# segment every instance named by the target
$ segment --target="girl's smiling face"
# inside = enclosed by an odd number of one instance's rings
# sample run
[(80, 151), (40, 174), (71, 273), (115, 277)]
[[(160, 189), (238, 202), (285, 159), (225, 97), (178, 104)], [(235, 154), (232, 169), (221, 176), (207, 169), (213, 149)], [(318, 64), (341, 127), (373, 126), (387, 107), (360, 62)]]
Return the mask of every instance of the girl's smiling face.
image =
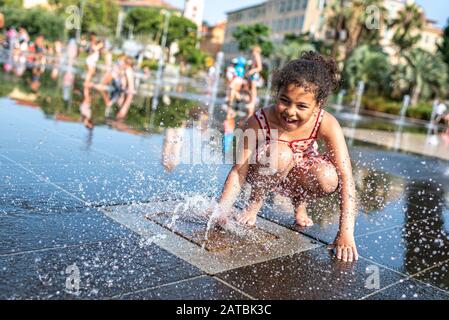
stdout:
[(290, 85), (287, 87), (280, 91), (277, 98), (277, 102), (275, 112), (279, 122), (286, 131), (293, 131), (309, 121), (319, 106), (314, 93), (304, 89), (303, 87), (298, 87), (294, 85)]

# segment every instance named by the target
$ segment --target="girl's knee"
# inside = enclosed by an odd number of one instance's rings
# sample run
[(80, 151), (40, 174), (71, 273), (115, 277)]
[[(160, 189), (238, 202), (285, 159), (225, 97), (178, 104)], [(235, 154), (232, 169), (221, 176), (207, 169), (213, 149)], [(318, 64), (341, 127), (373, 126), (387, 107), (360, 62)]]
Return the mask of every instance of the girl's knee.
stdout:
[(338, 188), (339, 184), (339, 178), (336, 170), (333, 165), (322, 165), (316, 169), (316, 177), (320, 191), (325, 194), (331, 194), (335, 192)]
[(283, 144), (278, 143), (274, 143), (270, 145), (267, 159), (266, 159), (269, 165), (269, 168), (275, 173), (279, 174), (288, 172), (291, 170), (293, 162), (293, 153), (289, 147)]

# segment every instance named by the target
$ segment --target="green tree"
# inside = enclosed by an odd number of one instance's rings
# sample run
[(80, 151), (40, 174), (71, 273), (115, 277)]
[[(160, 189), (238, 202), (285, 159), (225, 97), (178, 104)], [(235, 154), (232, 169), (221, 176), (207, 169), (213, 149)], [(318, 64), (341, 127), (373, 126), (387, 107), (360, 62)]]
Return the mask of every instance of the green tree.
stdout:
[(3, 7), (7, 7), (22, 8), (23, 6), (23, 0), (0, 0), (0, 8)]
[(383, 0), (356, 0), (352, 1), (334, 0), (329, 4), (328, 8), (331, 13), (327, 23), (329, 29), (334, 31), (334, 46), (332, 52), (335, 58), (337, 55), (338, 49), (341, 44), (344, 45), (344, 58), (350, 56), (353, 50), (362, 44), (374, 45), (378, 45), (380, 40), (380, 32), (385, 23), (384, 18), (386, 15), (386, 11)]
[(274, 66), (277, 67), (284, 65), (287, 62), (294, 59), (298, 59), (302, 53), (309, 51), (316, 51), (316, 47), (314, 45), (311, 41), (307, 41), (304, 37), (296, 36), (292, 34), (288, 34), (284, 38), (283, 44), (275, 51), (273, 55), (274, 61)]
[(447, 24), (447, 25), (444, 30), (443, 39), (442, 43), (440, 45), (439, 43), (438, 49), (444, 61), (449, 68), (449, 18)]
[(389, 61), (388, 55), (383, 52), (380, 48), (367, 45), (363, 45), (355, 49), (345, 64), (344, 71), (344, 77), (346, 84), (349, 88), (354, 89), (359, 81), (364, 81), (368, 92), (379, 94), (385, 92), (388, 88), (390, 82), (391, 68)]
[(394, 80), (395, 85), (400, 87), (396, 90), (408, 91), (411, 95), (411, 104), (416, 105), (421, 98), (427, 99), (433, 97), (443, 96), (447, 93), (448, 77), (448, 67), (444, 62), (440, 54), (434, 55), (420, 48), (416, 48), (409, 51), (404, 57), (407, 61), (407, 63), (399, 66), (397, 68)]
[[(127, 29), (132, 28), (133, 33), (148, 36), (154, 40), (154, 42), (159, 43), (162, 36), (165, 18), (160, 9), (152, 8), (134, 8), (128, 12), (125, 23)], [(186, 45), (190, 47), (195, 47), (197, 39), (197, 26), (191, 21), (183, 17), (179, 17), (175, 15), (171, 15), (167, 35), (167, 48), (174, 42), (182, 43), (181, 46)]]
[(44, 9), (40, 8), (25, 9), (19, 8), (6, 7), (2, 10), (5, 16), (5, 27), (8, 28), (12, 26), (18, 27), (22, 26), (26, 27), (31, 37), (34, 37), (40, 34), (44, 35), (49, 40), (63, 39), (65, 34), (65, 22), (64, 18)]
[(421, 37), (420, 30), (424, 25), (425, 21), (424, 15), (421, 9), (415, 4), (407, 4), (398, 14), (397, 18), (393, 19), (390, 26), (394, 31), (393, 42), (401, 53), (405, 50), (412, 49), (419, 41)]
[[(179, 50), (176, 55), (178, 59), (191, 65), (194, 69), (203, 68), (207, 55), (197, 48), (197, 27), (193, 22), (188, 19), (172, 14), (170, 17), (167, 33), (167, 38), (166, 47), (170, 48), (171, 44), (177, 42)], [(148, 37), (155, 43), (160, 43), (165, 22), (165, 18), (160, 9), (152, 8), (136, 8), (129, 11), (126, 18), (125, 24), (127, 28), (132, 28), (134, 34)]]
[(200, 69), (205, 67), (206, 60), (208, 55), (196, 47), (195, 42), (193, 42), (189, 38), (185, 39), (180, 39), (178, 42), (179, 51), (177, 52), (176, 57), (180, 60), (192, 66), (193, 71)]
[(132, 29), (135, 34), (145, 35), (151, 38), (158, 43), (162, 34), (163, 21), (163, 17), (160, 13), (160, 10), (152, 8), (134, 8), (127, 13), (125, 23), (125, 28)]
[[(284, 37), (283, 44), (287, 45), (292, 43), (296, 43), (302, 47), (308, 45), (312, 48), (312, 47), (315, 49), (310, 49), (325, 55), (331, 55), (332, 46), (324, 41), (319, 39), (314, 38), (310, 33), (305, 33), (300, 35), (293, 33), (287, 33)], [(305, 50), (300, 50), (303, 51)]]
[(94, 32), (102, 36), (108, 36), (114, 34), (117, 23), (117, 19), (119, 11), (119, 7), (116, 0), (104, 0), (100, 1), (94, 0), (49, 0), (49, 2), (58, 13), (65, 16), (67, 7), (74, 5), (81, 9), (82, 5), (84, 5), (82, 24), (81, 26), (84, 33), (89, 32)]
[(239, 25), (233, 33), (234, 39), (238, 42), (239, 46), (239, 50), (246, 51), (257, 45), (261, 47), (262, 53), (265, 57), (269, 57), (273, 53), (274, 49), (273, 43), (269, 39), (269, 27), (263, 24), (258, 23), (253, 25)]

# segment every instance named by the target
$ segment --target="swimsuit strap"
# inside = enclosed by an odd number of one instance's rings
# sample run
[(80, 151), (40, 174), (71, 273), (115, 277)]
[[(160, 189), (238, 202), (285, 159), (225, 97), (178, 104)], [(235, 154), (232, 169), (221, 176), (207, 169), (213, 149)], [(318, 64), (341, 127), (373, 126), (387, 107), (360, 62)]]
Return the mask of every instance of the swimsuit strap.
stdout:
[(314, 128), (310, 137), (310, 139), (314, 139), (314, 141), (317, 137), (318, 132), (324, 115), (325, 110), (324, 109), (320, 109), (319, 114), (316, 121)]
[(270, 140), (270, 129), (268, 121), (268, 119), (263, 109), (261, 109), (256, 112), (256, 118), (258, 122), (260, 127), (263, 131), (265, 136), (265, 140), (268, 141)]

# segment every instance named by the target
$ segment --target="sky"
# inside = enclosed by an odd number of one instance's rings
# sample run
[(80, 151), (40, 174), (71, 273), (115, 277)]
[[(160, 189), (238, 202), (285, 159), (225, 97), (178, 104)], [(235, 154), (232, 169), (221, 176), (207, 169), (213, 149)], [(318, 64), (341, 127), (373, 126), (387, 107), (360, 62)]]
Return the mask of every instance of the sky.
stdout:
[[(211, 24), (214, 24), (219, 21), (226, 19), (226, 12), (232, 10), (264, 2), (264, 0), (205, 0), (205, 13), (204, 20)], [(449, 15), (449, 0), (414, 0), (425, 9), (426, 14), (429, 19), (437, 21), (437, 25), (441, 27), (446, 26)], [(184, 0), (165, 0), (169, 3), (177, 7), (182, 8), (184, 7)]]

